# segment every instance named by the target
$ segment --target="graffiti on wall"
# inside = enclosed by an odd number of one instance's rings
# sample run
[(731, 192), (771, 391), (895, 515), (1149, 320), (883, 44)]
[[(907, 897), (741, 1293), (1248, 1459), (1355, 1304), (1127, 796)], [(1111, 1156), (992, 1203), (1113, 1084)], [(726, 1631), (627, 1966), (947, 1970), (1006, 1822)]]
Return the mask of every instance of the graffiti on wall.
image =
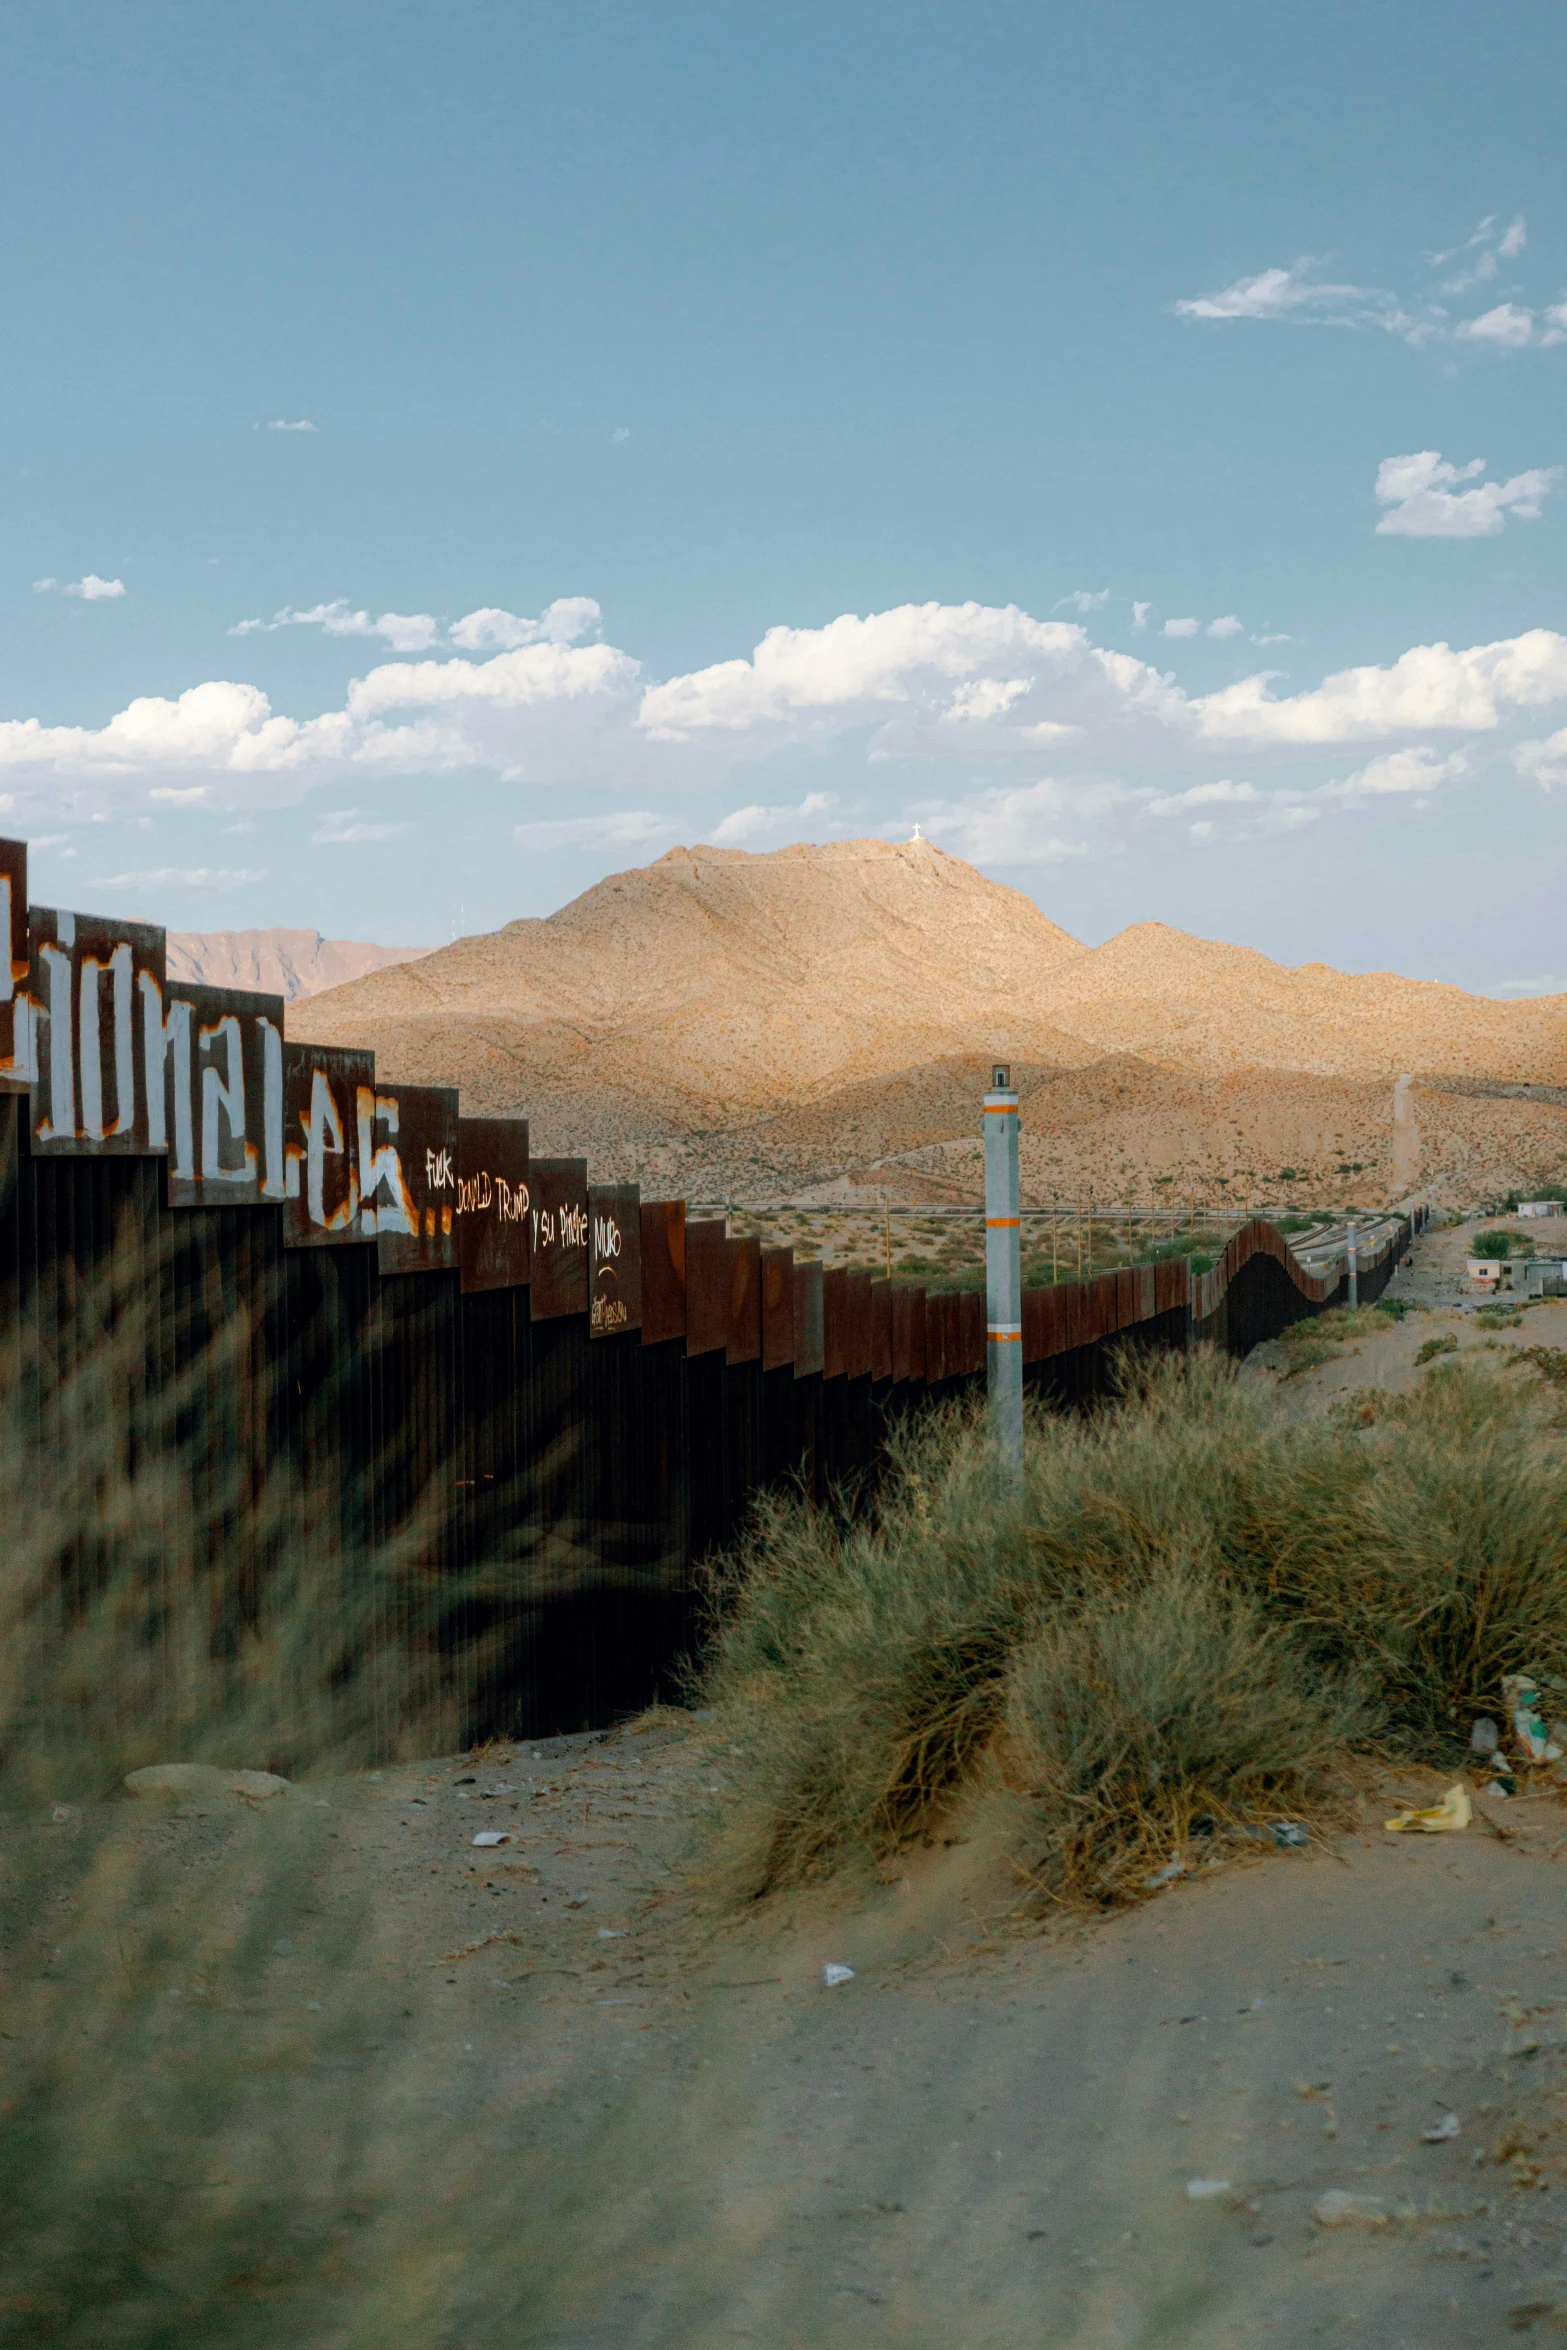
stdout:
[(154, 1137), (154, 1125), (162, 1127), (165, 964), (165, 932), (152, 926), (34, 906), (28, 910), (32, 1094), (32, 1148), (42, 1155), (162, 1155), (165, 1145)]
[(588, 1193), (586, 1160), (577, 1159), (535, 1159), (530, 1172), (531, 1313), (535, 1320), (585, 1312), (588, 1307)]
[(453, 1270), (458, 1267), (457, 1210), (458, 1091), (427, 1086), (392, 1086), (376, 1082), (370, 1141), (374, 1150), (362, 1178), (362, 1217), (374, 1216), (378, 1245), (378, 1267), (383, 1274)]
[[(149, 1125), (154, 1146), (166, 1150), (168, 1200), (172, 1208), (281, 1203), (285, 1199), (283, 998), (171, 981), (162, 1011), (163, 1083), (149, 1088)], [(149, 998), (143, 1013), (150, 1026), (160, 1015)]]
[(290, 1042), (281, 997), (168, 980), (165, 933), (155, 925), (28, 905), (26, 844), (0, 841), (0, 1093), (28, 1093), (30, 1148), (40, 1155), (159, 1157), (170, 1208), (276, 1207), (285, 1248), (375, 1244), (381, 1273), (459, 1271), (464, 1291), (532, 1286), (535, 1317), (587, 1312), (595, 1335), (639, 1328), (642, 1309), (639, 1193), (633, 1185), (588, 1187), (585, 1160), (553, 1160), (531, 1166), (526, 1118), (461, 1118), (457, 1090), (378, 1080), (373, 1051)]
[(458, 1121), (457, 1166), (457, 1232), (461, 1287), (468, 1293), (526, 1285), (530, 1277), (531, 1200), (527, 1119), (460, 1117)]
[[(361, 1218), (361, 1165), (367, 1157), (374, 1170), (374, 1054), (364, 1050), (284, 1043), (285, 1194), (284, 1246), (299, 1247), (357, 1243), (375, 1237), (375, 1225), (365, 1232)], [(360, 1102), (365, 1101), (369, 1114), (361, 1131)]]
[(589, 1186), (589, 1306), (591, 1335), (604, 1336), (641, 1327), (642, 1313), (640, 1194), (635, 1185), (606, 1184)]

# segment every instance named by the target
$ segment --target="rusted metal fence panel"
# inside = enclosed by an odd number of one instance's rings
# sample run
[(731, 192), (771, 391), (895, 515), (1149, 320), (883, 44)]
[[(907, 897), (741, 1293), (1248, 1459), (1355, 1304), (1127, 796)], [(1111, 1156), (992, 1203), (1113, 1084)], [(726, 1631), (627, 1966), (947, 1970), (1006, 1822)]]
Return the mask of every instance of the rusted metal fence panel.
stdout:
[(564, 1158), (533, 1158), (530, 1163), (531, 1312), (535, 1322), (588, 1313), (588, 1192), (586, 1160)]
[(728, 1279), (728, 1305), (725, 1335), (725, 1358), (730, 1367), (760, 1361), (762, 1352), (762, 1313), (761, 1244), (754, 1235), (731, 1236), (727, 1243)]
[(595, 1339), (642, 1328), (642, 1226), (639, 1188), (634, 1184), (589, 1185), (589, 1270), (590, 1328)]
[(379, 1270), (386, 1274), (459, 1271), (459, 1241), (456, 1227), (458, 1127), (458, 1092), (454, 1089), (425, 1086), (390, 1086), (378, 1079), (374, 1100), (371, 1151), (361, 1176), (361, 1221), (368, 1226), (373, 1216)]
[[(170, 1207), (194, 1208), (273, 1204), (285, 1197), (283, 1068), (284, 1014), (282, 997), (175, 982), (169, 985), (159, 1038), (146, 1031), (149, 1052), (162, 1048), (161, 1084), (151, 1062), (148, 1067), (148, 1119), (153, 1144), (166, 1150), (166, 1196)], [(157, 1016), (144, 1006), (147, 1021)]]
[(765, 1372), (795, 1365), (793, 1247), (781, 1246), (760, 1249), (760, 1275), (762, 1310), (761, 1331), (761, 1361)]
[(27, 1092), (31, 1081), (31, 1036), (27, 990), (31, 971), (26, 844), (0, 840), (0, 1095)]
[(824, 1269), (819, 1262), (796, 1263), (792, 1268), (794, 1339), (792, 1366), (796, 1379), (823, 1374), (825, 1349), (824, 1326)]
[(893, 1285), (891, 1281), (872, 1278), (870, 1286), (870, 1373), (875, 1382), (890, 1382), (894, 1376), (893, 1333)]
[(528, 1285), (530, 1275), (529, 1129), (526, 1118), (459, 1117), (457, 1149), (457, 1230), (461, 1288), (467, 1295)]
[(640, 1213), (641, 1238), (642, 1330), (644, 1344), (651, 1347), (686, 1337), (686, 1213), (684, 1201), (641, 1202)]
[(721, 1220), (689, 1220), (685, 1227), (686, 1265), (686, 1353), (692, 1357), (725, 1351), (728, 1333), (730, 1282), (729, 1249), (726, 1228)]

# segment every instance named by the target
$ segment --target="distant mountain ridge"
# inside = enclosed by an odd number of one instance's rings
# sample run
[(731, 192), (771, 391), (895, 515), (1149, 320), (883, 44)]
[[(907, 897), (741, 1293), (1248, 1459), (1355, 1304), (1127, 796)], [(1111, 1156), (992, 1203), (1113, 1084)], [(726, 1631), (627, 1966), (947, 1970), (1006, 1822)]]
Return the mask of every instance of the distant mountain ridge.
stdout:
[(167, 933), (167, 951), (169, 976), (195, 983), (282, 995), (287, 1002), (295, 1002), (419, 957), (430, 950), (378, 946), (371, 943), (331, 940), (312, 930), (275, 928), (208, 933)]
[[(600, 1172), (714, 1196), (759, 1196), (935, 1147), (973, 1189), (967, 1153), (990, 1058), (1014, 1062), (1029, 1094), (1035, 1188), (1195, 1179), (1215, 1166), (1264, 1172), (1311, 1165), (1323, 1186), (1357, 1179), (1368, 1197), (1392, 1182), (1392, 1084), (1400, 1074), (1567, 1084), (1567, 997), (1505, 1003), (1441, 984), (1299, 966), (1147, 921), (1091, 949), (1050, 921), (1032, 901), (927, 842), (860, 840), (757, 854), (697, 846), (606, 879), (548, 918), (521, 920), (315, 995), (289, 1025), (297, 1038), (371, 1047), (389, 1079), (458, 1085), (470, 1111), (528, 1114), (538, 1150), (585, 1152)], [(1483, 1190), (1522, 1175), (1560, 1180), (1567, 1144), (1559, 1109), (1420, 1096), (1425, 1170)]]
[(316, 1042), (368, 1042), (403, 1077), (462, 1084), (480, 1108), (525, 1107), (530, 1089), (610, 1089), (656, 1103), (680, 1124), (727, 1124), (955, 1054), (997, 1054), (1065, 1068), (1124, 1053), (1165, 1068), (1218, 1073), (1257, 1068), (1389, 1081), (1403, 1070), (1560, 1082), (1567, 1073), (1567, 997), (1507, 1003), (1389, 974), (1344, 975), (1318, 963), (1294, 968), (1154, 922), (1135, 924), (1095, 949), (1080, 944), (1024, 897), (929, 843), (866, 840), (756, 854), (703, 847), (673, 850), (649, 866), (609, 877), (554, 914), (456, 943), (315, 998), (308, 1031)]

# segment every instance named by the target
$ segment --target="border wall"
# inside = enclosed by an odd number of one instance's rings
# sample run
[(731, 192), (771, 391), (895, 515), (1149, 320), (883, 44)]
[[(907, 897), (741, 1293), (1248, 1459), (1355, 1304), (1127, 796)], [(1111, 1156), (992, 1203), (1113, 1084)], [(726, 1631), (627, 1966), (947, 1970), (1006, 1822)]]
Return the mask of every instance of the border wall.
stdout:
[[(107, 1569), (115, 1495), (129, 1495), (154, 1584), (202, 1590), (212, 1643), (239, 1650), (279, 1580), (305, 1551), (331, 1556), (342, 1606), (321, 1602), (320, 1647), (344, 1678), (376, 1640), (422, 1657), (442, 1683), (456, 1740), (602, 1725), (657, 1695), (692, 1636), (696, 1568), (735, 1537), (757, 1493), (792, 1478), (817, 1498), (872, 1484), (889, 1427), (919, 1401), (980, 1391), (986, 1362), (983, 1297), (805, 1261), (621, 1184), (594, 1184), (585, 1160), (530, 1158), (526, 1119), (464, 1118), (455, 1089), (399, 1086), (362, 1053), (290, 1041), (279, 999), (170, 982), (158, 930), (25, 905), (25, 849), (0, 842), (0, 927), (10, 927), (10, 993), (0, 998), (0, 1356), (12, 1540), (53, 1548), (56, 1588), (36, 1594), (35, 1624), (61, 1631)], [(1117, 1350), (1213, 1344), (1235, 1354), (1344, 1298), (1343, 1271), (1308, 1272), (1272, 1225), (1250, 1221), (1198, 1280), (1182, 1259), (1023, 1293), (1025, 1378), (1038, 1397), (1069, 1406), (1107, 1392)], [(1412, 1233), (1402, 1219), (1360, 1264), (1362, 1302), (1380, 1295)], [(374, 1746), (392, 1754), (405, 1727), (391, 1694), (374, 1725)], [(159, 1638), (155, 1588), (134, 1637)]]

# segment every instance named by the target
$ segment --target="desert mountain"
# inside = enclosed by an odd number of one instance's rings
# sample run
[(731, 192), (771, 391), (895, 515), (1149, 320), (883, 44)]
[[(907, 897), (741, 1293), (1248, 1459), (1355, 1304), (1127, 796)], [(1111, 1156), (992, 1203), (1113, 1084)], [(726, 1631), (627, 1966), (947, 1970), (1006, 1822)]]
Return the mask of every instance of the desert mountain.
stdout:
[(461, 1082), (481, 1108), (517, 1108), (537, 1087), (607, 1088), (636, 1095), (690, 1125), (729, 1125), (841, 1085), (965, 1050), (1027, 1054), (1051, 1064), (1089, 1057), (1036, 1009), (1042, 979), (1085, 951), (1027, 900), (925, 842), (899, 847), (868, 841), (754, 854), (722, 849), (674, 850), (651, 866), (610, 877), (550, 917), (517, 922), (320, 997), (292, 1031), (320, 1042), (372, 1041), (389, 1074)]
[[(1295, 1166), (1341, 1192), (1340, 1167), (1358, 1170), (1365, 1191), (1390, 1182), (1391, 1083), (1399, 1073), (1567, 1084), (1567, 997), (1510, 1005), (1390, 974), (1347, 976), (1315, 963), (1298, 968), (1149, 922), (1089, 949), (1024, 898), (925, 841), (896, 846), (872, 840), (769, 853), (686, 848), (604, 881), (550, 917), (520, 921), (316, 995), (289, 1028), (318, 1042), (371, 1044), (389, 1077), (460, 1084), (473, 1110), (528, 1111), (541, 1148), (585, 1150), (602, 1171), (739, 1191), (903, 1161), (908, 1171), (973, 1187), (968, 1141), (989, 1055), (1012, 1060), (1029, 1101), (1039, 1183), (1186, 1176), (1218, 1163), (1261, 1174)], [(1551, 1150), (1564, 1113), (1522, 1103), (1531, 1164)], [(1518, 1127), (1511, 1105), (1486, 1105), (1484, 1131)], [(1432, 1132), (1459, 1114), (1423, 1096)], [(1472, 1170), (1480, 1155), (1453, 1127), (1457, 1156)]]
[(326, 939), (313, 930), (272, 928), (210, 933), (167, 934), (169, 976), (200, 984), (280, 994), (291, 1003), (417, 957), (427, 950), (383, 947), (374, 944)]

